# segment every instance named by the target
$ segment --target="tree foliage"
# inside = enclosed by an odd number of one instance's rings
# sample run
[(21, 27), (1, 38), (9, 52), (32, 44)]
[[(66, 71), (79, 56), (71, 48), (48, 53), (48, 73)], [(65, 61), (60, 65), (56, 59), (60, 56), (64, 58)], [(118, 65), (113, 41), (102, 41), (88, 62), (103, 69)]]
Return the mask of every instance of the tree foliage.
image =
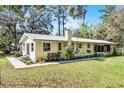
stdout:
[(124, 7), (121, 9), (116, 9), (116, 12), (114, 8), (113, 13), (112, 10), (111, 11), (112, 13), (111, 13), (104, 18), (105, 19), (101, 19), (103, 20), (101, 24), (98, 26), (97, 30), (97, 34), (96, 35), (97, 39), (102, 39), (112, 41), (117, 43), (121, 45), (124, 44)]
[(0, 41), (1, 41), (0, 44), (6, 44), (4, 45), (8, 46), (13, 43), (16, 44), (17, 44), (21, 36), (24, 32), (32, 33), (49, 34), (52, 32), (53, 27), (52, 23), (52, 19), (53, 19), (51, 15), (51, 11), (50, 13), (46, 8), (46, 6), (33, 6), (15, 5), (11, 6), (11, 5), (6, 6), (2, 5), (4, 6), (0, 6), (0, 36), (1, 36)]

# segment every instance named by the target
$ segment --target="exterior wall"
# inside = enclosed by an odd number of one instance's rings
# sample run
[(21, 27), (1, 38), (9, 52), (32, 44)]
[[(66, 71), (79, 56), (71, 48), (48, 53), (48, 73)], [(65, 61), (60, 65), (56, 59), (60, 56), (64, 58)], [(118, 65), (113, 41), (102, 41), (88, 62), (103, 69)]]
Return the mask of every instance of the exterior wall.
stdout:
[[(35, 42), (36, 46), (35, 50), (36, 48), (36, 53), (35, 51), (36, 55), (36, 59), (40, 57), (45, 58), (47, 57), (47, 53), (57, 53), (58, 51), (58, 43), (60, 42), (54, 41), (46, 41), (36, 40)], [(48, 51), (43, 51), (43, 44), (45, 41), (46, 43), (49, 42), (51, 47), (50, 49), (52, 50)], [(62, 52), (62, 57), (66, 56), (65, 55), (65, 50), (66, 52), (65, 48), (67, 44), (67, 42), (61, 42), (62, 46), (62, 50), (59, 52)]]
[[(94, 53), (94, 44), (92, 43), (84, 43), (74, 42), (75, 44), (74, 43), (75, 47), (75, 52), (77, 47), (78, 51), (79, 49), (79, 54), (84, 55), (90, 55)], [(82, 44), (82, 48), (79, 48), (79, 44)], [(90, 48), (87, 48), (87, 44), (90, 44)], [(87, 50), (91, 50), (91, 53), (87, 53)]]
[(112, 55), (113, 51), (113, 48), (117, 46), (115, 45), (110, 45), (110, 52), (105, 51), (107, 52), (96, 52), (97, 54), (101, 54), (101, 53), (107, 56)]
[[(29, 38), (27, 38), (22, 44), (22, 50), (23, 56), (27, 56), (31, 58), (30, 59), (33, 61), (36, 61), (35, 58), (35, 42)], [(27, 55), (27, 43), (29, 43), (29, 49), (30, 47), (29, 52), (31, 54)], [(33, 43), (34, 45), (34, 51), (31, 51), (31, 43)], [(25, 51), (23, 48), (23, 44), (25, 44)]]
[[(116, 45), (110, 45), (110, 52), (94, 52), (94, 43), (85, 43), (75, 42), (71, 42), (74, 43), (74, 49), (75, 53), (77, 48), (79, 50), (79, 54), (86, 56), (87, 55), (91, 55), (95, 53), (101, 54), (101, 53), (105, 55), (111, 55), (113, 51), (113, 47), (116, 47)], [(82, 44), (82, 48), (79, 48), (79, 44)], [(87, 44), (90, 44), (90, 48), (87, 48)], [(88, 53), (87, 50), (91, 50), (91, 53)]]
[(113, 52), (113, 48), (117, 46), (115, 45), (110, 45), (111, 51), (110, 50), (111, 55)]
[[(32, 61), (36, 61), (36, 59), (40, 57), (43, 58), (47, 58), (47, 53), (57, 53), (58, 51), (58, 43), (61, 42), (62, 48), (63, 49), (59, 52), (61, 52), (61, 55), (64, 59), (66, 56), (65, 57), (66, 53), (66, 49), (65, 49), (68, 44), (68, 42), (60, 41), (46, 41), (36, 40), (34, 41), (29, 38), (27, 38), (24, 42), (23, 44), (22, 42), (22, 46), (25, 42), (25, 50), (22, 49), (23, 56), (28, 56), (30, 57)], [(77, 49), (79, 50), (79, 54), (84, 55), (82, 56), (89, 55), (96, 53), (94, 51), (94, 44), (92, 43), (86, 43), (74, 42), (70, 42), (74, 44), (74, 50), (76, 53)], [(48, 51), (43, 51), (43, 43), (50, 43), (51, 48), (50, 49), (52, 50)], [(27, 55), (26, 50), (27, 52), (26, 45), (28, 42), (30, 45), (30, 50), (29, 48), (30, 52), (30, 55)], [(108, 55), (112, 54), (113, 48), (114, 47), (116, 46), (112, 45), (111, 46), (111, 50), (110, 52), (106, 52), (107, 56)], [(32, 53), (31, 48), (31, 43), (34, 43), (34, 50)], [(82, 48), (79, 48), (79, 44), (82, 44)], [(90, 48), (87, 48), (87, 44), (90, 44)], [(91, 50), (91, 53), (87, 53), (87, 50)], [(97, 52), (100, 53), (106, 53), (104, 52)]]
[[(60, 42), (54, 41), (46, 41), (36, 40), (35, 42), (36, 46), (35, 51), (36, 49), (36, 59), (40, 57), (45, 58), (47, 57), (47, 53), (57, 53), (58, 51), (58, 43)], [(93, 51), (94, 47), (94, 46), (91, 42), (90, 44), (90, 48), (87, 48), (87, 44), (89, 43), (82, 43), (82, 48), (79, 49), (79, 53), (82, 55), (89, 55), (94, 53), (94, 49)], [(65, 47), (66, 47), (68, 43), (66, 42), (61, 42), (62, 44), (62, 48), (61, 52), (62, 54), (61, 55), (64, 59), (66, 57), (65, 54), (66, 54), (66, 50)], [(51, 46), (51, 50), (49, 51), (43, 51), (43, 44), (45, 41), (46, 43), (49, 42)], [(75, 42), (71, 42), (74, 43), (74, 50), (76, 53), (76, 49), (79, 48), (79, 43)], [(87, 50), (91, 50), (91, 53), (87, 53)]]

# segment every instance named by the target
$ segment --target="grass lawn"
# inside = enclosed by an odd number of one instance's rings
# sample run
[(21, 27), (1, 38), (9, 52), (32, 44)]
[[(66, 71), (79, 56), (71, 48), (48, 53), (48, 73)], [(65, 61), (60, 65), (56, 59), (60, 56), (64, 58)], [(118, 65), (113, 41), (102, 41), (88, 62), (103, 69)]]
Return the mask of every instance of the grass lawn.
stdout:
[(0, 55), (0, 60), (1, 76), (1, 87), (124, 87), (124, 57), (112, 57), (106, 58), (102, 60), (96, 60), (84, 61), (80, 62), (63, 64), (51, 65), (42, 67), (30, 68), (15, 70), (13, 66), (8, 62), (4, 55)]

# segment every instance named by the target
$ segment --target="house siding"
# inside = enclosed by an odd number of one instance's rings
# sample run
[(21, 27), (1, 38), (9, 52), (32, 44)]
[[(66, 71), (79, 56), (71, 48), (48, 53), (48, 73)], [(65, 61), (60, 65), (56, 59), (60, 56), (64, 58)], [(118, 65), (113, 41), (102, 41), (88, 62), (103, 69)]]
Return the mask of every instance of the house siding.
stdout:
[[(36, 46), (35, 51), (36, 49), (35, 53), (36, 51), (36, 59), (40, 57), (45, 58), (47, 58), (47, 53), (57, 53), (58, 51), (58, 43), (60, 42), (54, 41), (46, 41), (36, 40), (35, 42)], [(66, 50), (65, 49), (67, 42), (61, 42), (62, 46), (61, 54), (62, 52), (61, 56), (62, 55), (63, 58), (65, 55)], [(43, 43), (50, 43), (50, 48), (51, 46), (50, 51), (43, 51)]]
[[(36, 40), (35, 42), (36, 46), (35, 51), (36, 49), (36, 59), (40, 57), (45, 58), (47, 58), (47, 53), (57, 53), (58, 51), (58, 43), (60, 42), (56, 41), (46, 41)], [(77, 47), (79, 50), (79, 54), (84, 55), (90, 55), (94, 53), (94, 44), (92, 43), (90, 43), (90, 48), (87, 48), (87, 44), (89, 43), (82, 43), (82, 48), (79, 49), (79, 43), (77, 42), (71, 42), (74, 43), (74, 52), (76, 52)], [(66, 58), (66, 50), (67, 42), (61, 42), (62, 46), (61, 55), (61, 57)], [(51, 47), (50, 51), (43, 51), (43, 43), (50, 43), (50, 47)], [(87, 53), (87, 50), (91, 50), (91, 53)]]
[[(22, 49), (23, 56), (28, 56), (30, 57), (32, 61), (36, 61), (36, 59), (40, 57), (43, 58), (47, 58), (47, 53), (57, 53), (59, 51), (58, 48), (58, 43), (62, 42), (61, 43), (61, 52), (60, 50), (61, 54), (61, 57), (66, 58), (66, 47), (68, 44), (68, 42), (60, 41), (50, 41), (36, 40), (34, 41), (29, 38), (28, 38), (21, 44), (23, 45), (25, 42), (25, 49), (24, 51), (22, 46)], [(76, 52), (78, 48), (79, 52), (77, 53), (84, 56), (88, 55), (91, 55), (95, 53), (94, 50), (94, 43), (88, 43), (74, 42), (70, 42), (74, 44), (74, 52)], [(43, 43), (50, 43), (50, 51), (43, 51)], [(110, 52), (96, 52), (99, 53), (103, 53), (107, 55), (111, 55), (113, 50), (113, 47), (115, 47), (114, 45), (110, 45), (111, 49)], [(26, 46), (27, 42), (28, 43), (30, 44), (30, 55), (27, 55), (26, 52), (27, 51)], [(31, 43), (35, 44), (34, 45), (34, 50), (32, 53), (31, 49)], [(82, 48), (79, 48), (79, 44), (82, 44)], [(87, 50), (91, 50), (90, 54), (89, 52), (88, 54)], [(90, 48), (87, 47), (88, 44), (90, 44)]]
[[(77, 49), (79, 50), (79, 54), (84, 55), (90, 55), (94, 53), (94, 44), (92, 43), (86, 43), (76, 42), (72, 42), (74, 45), (74, 50), (76, 53)], [(79, 44), (82, 44), (82, 48), (79, 48)], [(87, 44), (90, 44), (90, 48), (87, 48)], [(91, 53), (87, 53), (87, 50), (91, 50)]]
[[(35, 51), (36, 47), (35, 49), (35, 42), (29, 38), (26, 38), (24, 42), (22, 44), (22, 50), (23, 56), (27, 56), (31, 58), (30, 59), (33, 61), (37, 61), (35, 59)], [(29, 50), (30, 54), (28, 56), (26, 52), (27, 52), (27, 45), (29, 42), (30, 49)], [(34, 45), (34, 51), (31, 51), (31, 43), (33, 43)], [(23, 50), (23, 44), (25, 44), (25, 50)]]

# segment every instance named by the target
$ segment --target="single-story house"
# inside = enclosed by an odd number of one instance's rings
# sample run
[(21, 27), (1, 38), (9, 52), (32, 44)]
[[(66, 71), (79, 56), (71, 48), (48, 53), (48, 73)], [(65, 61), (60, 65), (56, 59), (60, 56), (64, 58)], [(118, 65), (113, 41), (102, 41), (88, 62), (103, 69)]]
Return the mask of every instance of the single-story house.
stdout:
[(114, 49), (112, 48), (116, 46), (116, 43), (102, 40), (88, 39), (82, 38), (72, 37), (72, 35), (71, 31), (65, 31), (65, 36), (60, 36), (46, 35), (36, 34), (28, 33), (24, 33), (21, 38), (19, 42), (21, 44), (22, 48), (22, 52), (23, 56), (25, 56), (29, 57), (32, 61), (36, 61), (36, 59), (40, 57), (45, 58), (47, 58), (48, 53), (57, 53), (58, 51), (61, 52), (61, 56), (64, 57), (65, 57), (66, 53), (66, 46), (70, 45), (73, 46), (74, 51), (76, 52), (78, 49), (78, 53), (82, 55), (90, 55), (96, 53), (104, 53), (106, 55), (111, 55), (113, 50)]

